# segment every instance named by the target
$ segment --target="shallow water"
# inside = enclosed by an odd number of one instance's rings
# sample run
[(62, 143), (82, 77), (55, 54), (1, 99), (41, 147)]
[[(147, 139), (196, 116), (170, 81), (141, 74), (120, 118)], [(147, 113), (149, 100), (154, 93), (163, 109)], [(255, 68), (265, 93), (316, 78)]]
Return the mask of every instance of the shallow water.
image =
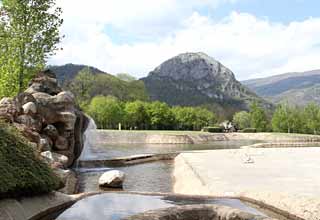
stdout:
[(160, 153), (164, 153), (181, 152), (199, 150), (207, 150), (230, 149), (237, 149), (242, 146), (254, 144), (258, 142), (256, 141), (219, 141), (206, 144), (98, 144), (91, 146), (92, 155), (90, 159), (109, 159), (117, 157), (128, 156), (139, 154)]
[(176, 196), (172, 197), (145, 195), (132, 194), (118, 193), (106, 193), (99, 195), (91, 196), (82, 200), (81, 200), (68, 209), (57, 218), (57, 220), (117, 220), (122, 218), (128, 216), (155, 209), (171, 207), (177, 205), (206, 204), (214, 204), (230, 206), (253, 214), (264, 215), (263, 213), (246, 205), (239, 200), (231, 199), (198, 199), (184, 198)]
[[(172, 192), (173, 181), (171, 176), (173, 168), (173, 161), (158, 161), (156, 162), (140, 164), (122, 167), (118, 167), (115, 169), (123, 171), (126, 175), (126, 178), (124, 182), (123, 189), (126, 191), (154, 192), (165, 192), (167, 193)], [(98, 185), (98, 179), (104, 172), (108, 170), (112, 170), (112, 168), (105, 168), (83, 169), (83, 168), (79, 170), (79, 180), (80, 184), (79, 189), (80, 192), (103, 191)]]
[[(160, 153), (181, 152), (197, 150), (228, 149), (236, 149), (242, 146), (257, 143), (253, 141), (220, 141), (208, 144), (117, 144), (91, 145), (91, 159), (108, 159), (117, 157), (128, 156), (139, 154), (154, 153)], [(116, 168), (118, 170), (124, 171), (126, 175), (126, 179), (124, 183), (124, 191), (130, 191), (155, 192), (165, 192), (167, 193), (172, 192), (173, 180), (172, 176), (173, 166), (173, 161), (158, 161), (156, 162), (134, 165)], [(84, 168), (78, 170), (80, 183), (79, 192), (101, 191), (98, 185), (98, 179), (108, 168), (90, 169), (83, 169)]]

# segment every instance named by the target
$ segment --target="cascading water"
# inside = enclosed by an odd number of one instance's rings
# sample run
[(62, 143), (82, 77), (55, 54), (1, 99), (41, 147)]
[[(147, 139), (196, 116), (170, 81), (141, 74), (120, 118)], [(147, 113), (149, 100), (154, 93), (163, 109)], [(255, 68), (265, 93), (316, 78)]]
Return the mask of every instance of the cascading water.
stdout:
[(85, 132), (84, 135), (84, 140), (85, 138), (84, 145), (84, 146), (81, 154), (79, 158), (79, 160), (89, 160), (94, 158), (94, 154), (93, 153), (92, 148), (97, 137), (96, 131), (97, 129), (97, 127), (94, 120), (90, 117), (88, 116), (86, 117), (89, 117), (89, 122), (88, 127)]

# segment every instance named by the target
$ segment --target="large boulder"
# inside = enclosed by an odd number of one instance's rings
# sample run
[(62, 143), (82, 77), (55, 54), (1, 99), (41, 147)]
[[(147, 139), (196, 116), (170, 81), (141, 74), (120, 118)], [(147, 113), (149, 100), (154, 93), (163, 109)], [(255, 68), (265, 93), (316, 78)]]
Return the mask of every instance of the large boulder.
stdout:
[(50, 71), (44, 71), (37, 74), (37, 76), (30, 82), (29, 87), (24, 93), (20, 93), (16, 98), (5, 98), (0, 101), (0, 118), (12, 123), (16, 126), (29, 141), (36, 144), (39, 152), (50, 151), (66, 156), (68, 159), (66, 166), (71, 166), (80, 155), (83, 148), (83, 135), (88, 125), (89, 120), (83, 112), (76, 107), (74, 95), (70, 92), (64, 91), (59, 87), (55, 74)]
[(104, 173), (103, 173), (99, 179), (99, 186), (102, 187), (118, 188), (122, 188), (124, 179), (125, 179), (125, 175), (124, 172), (116, 170), (110, 170), (112, 171), (108, 171)]

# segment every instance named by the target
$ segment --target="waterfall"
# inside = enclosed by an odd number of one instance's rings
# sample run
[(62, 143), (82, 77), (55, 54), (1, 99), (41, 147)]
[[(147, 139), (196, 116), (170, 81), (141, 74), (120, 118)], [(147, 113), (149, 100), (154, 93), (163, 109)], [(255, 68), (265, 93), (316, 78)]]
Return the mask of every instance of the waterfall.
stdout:
[(91, 117), (87, 116), (89, 118), (89, 122), (88, 127), (85, 132), (84, 135), (84, 146), (81, 154), (79, 158), (79, 160), (89, 160), (94, 158), (94, 155), (92, 151), (92, 148), (94, 144), (97, 137), (96, 131), (97, 129), (97, 127), (94, 120)]

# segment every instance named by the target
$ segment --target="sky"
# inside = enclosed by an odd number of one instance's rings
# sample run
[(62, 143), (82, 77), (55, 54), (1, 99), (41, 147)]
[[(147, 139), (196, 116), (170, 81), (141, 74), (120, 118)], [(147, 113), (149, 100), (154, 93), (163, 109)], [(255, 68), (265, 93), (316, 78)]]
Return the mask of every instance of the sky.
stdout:
[(163, 62), (179, 54), (187, 52), (203, 52), (216, 59), (233, 71), (237, 79), (242, 80), (284, 73), (320, 69), (320, 0), (314, 0), (89, 0), (57, 0), (57, 4), (63, 9), (64, 22), (61, 31), (64, 36), (61, 45), (63, 49), (48, 61), (53, 65), (62, 65), (68, 63), (91, 65), (111, 74), (122, 73), (128, 73), (138, 78), (143, 77)]

